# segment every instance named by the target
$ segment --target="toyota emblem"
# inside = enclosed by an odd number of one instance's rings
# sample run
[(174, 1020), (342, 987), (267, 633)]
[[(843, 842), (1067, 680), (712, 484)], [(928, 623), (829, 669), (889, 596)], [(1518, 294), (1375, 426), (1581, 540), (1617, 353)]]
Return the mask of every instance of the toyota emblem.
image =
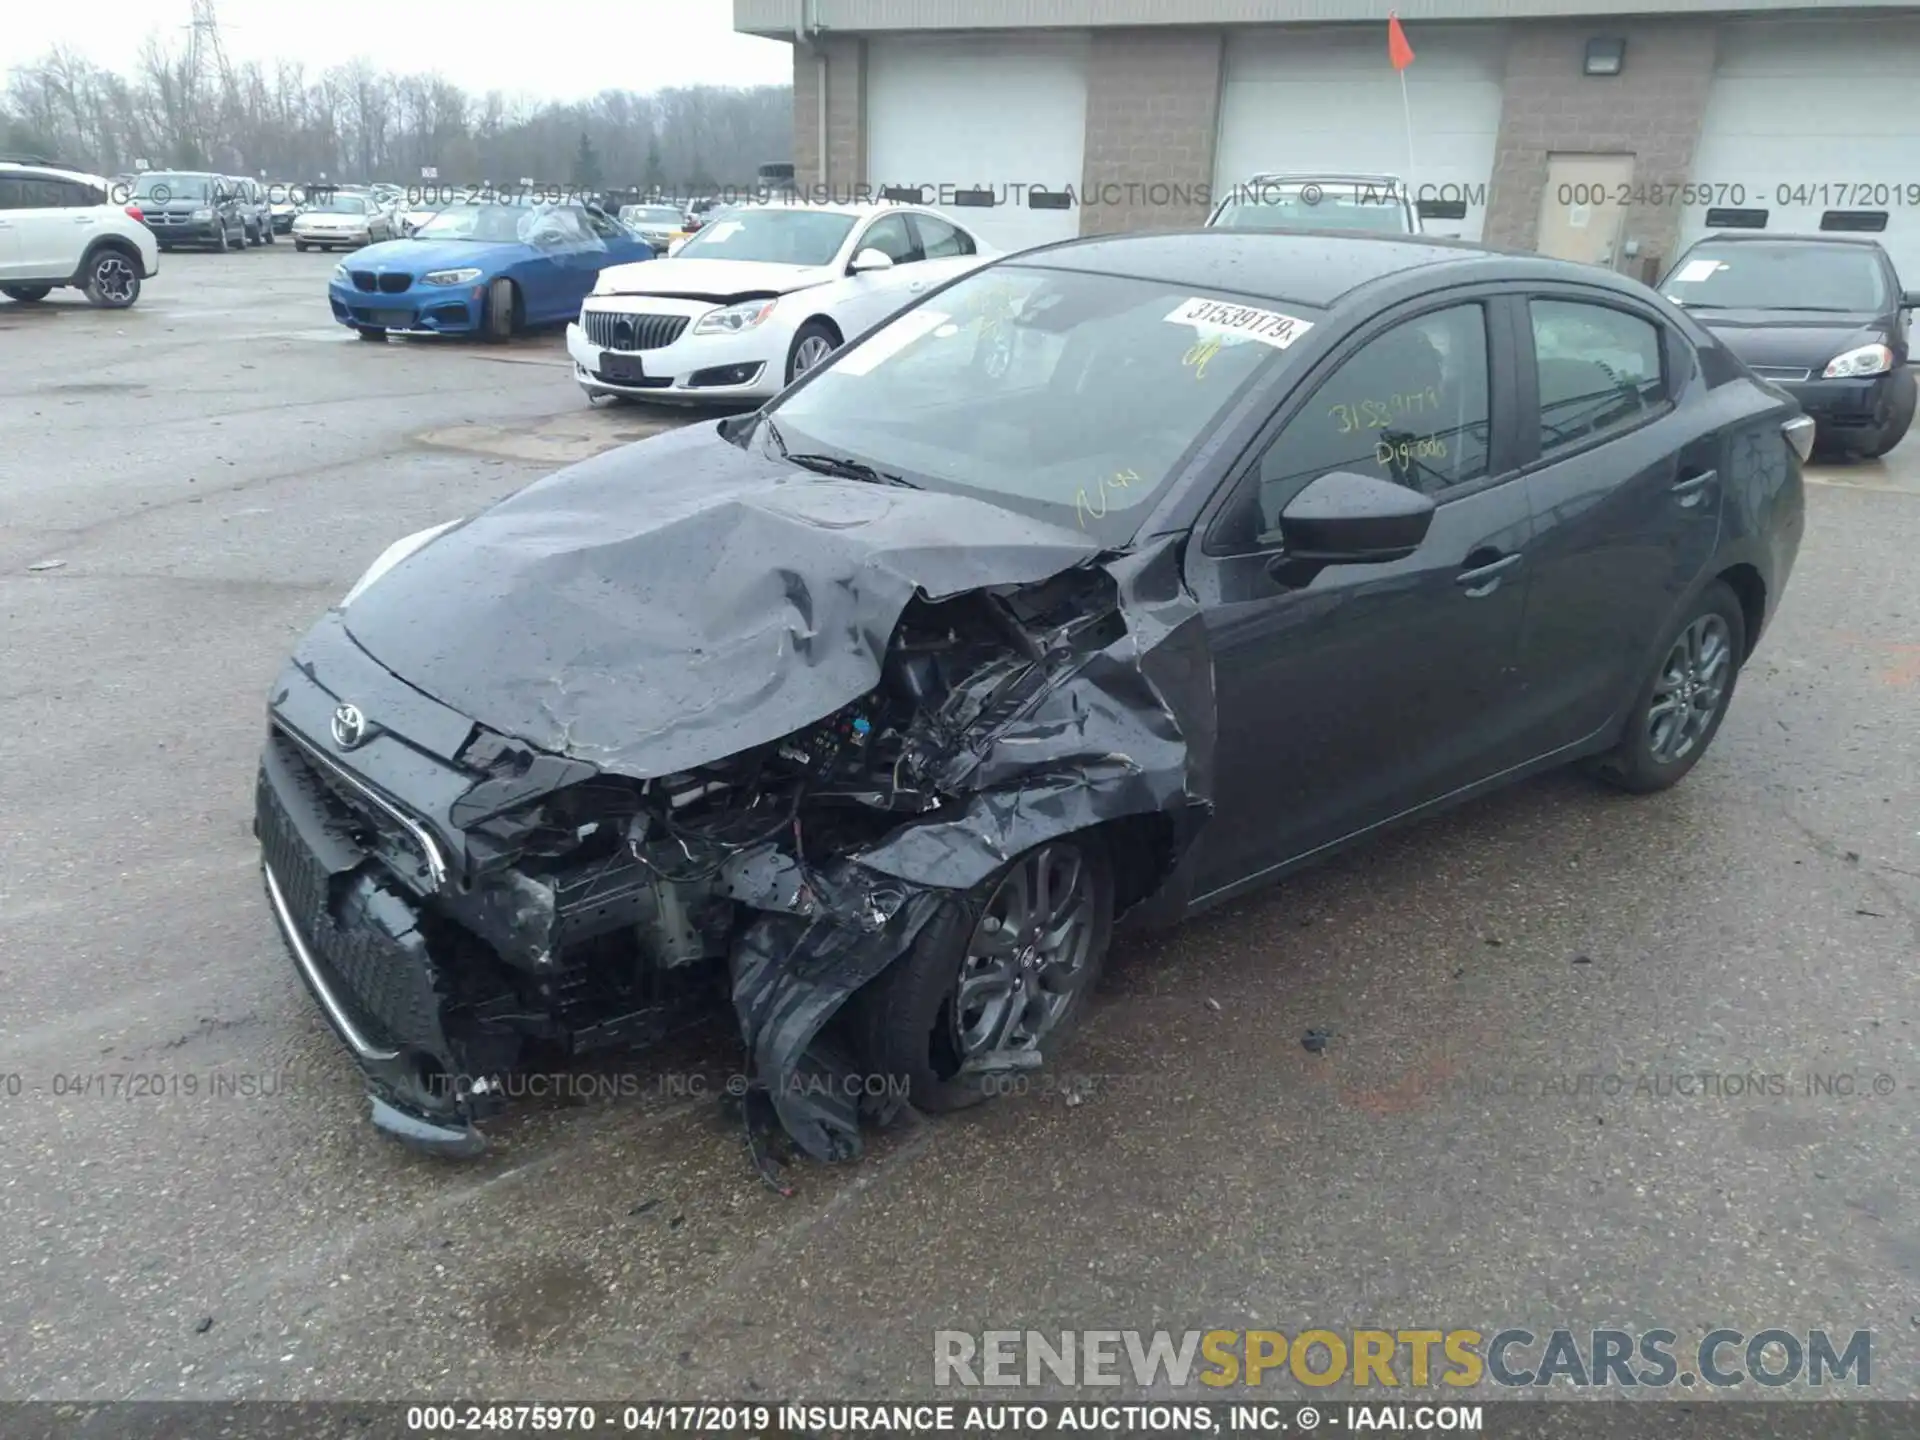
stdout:
[(351, 703), (342, 703), (332, 712), (331, 731), (334, 741), (342, 750), (355, 748), (365, 740), (367, 733), (367, 722), (362, 712)]

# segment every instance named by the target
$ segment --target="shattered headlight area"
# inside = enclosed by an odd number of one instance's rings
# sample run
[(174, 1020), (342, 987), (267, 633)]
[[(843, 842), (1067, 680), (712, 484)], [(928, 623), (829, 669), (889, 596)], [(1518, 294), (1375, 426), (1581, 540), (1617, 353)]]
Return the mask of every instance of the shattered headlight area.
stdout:
[(277, 714), (260, 770), (257, 811), (270, 896), (296, 963), (368, 1078), (382, 1128), (422, 1144), (467, 1154), (481, 1144), (473, 1124), (501, 1110), (507, 1075), (538, 1060), (649, 1045), (730, 998), (756, 1079), (748, 1110), (768, 1111), (802, 1152), (825, 1161), (857, 1157), (876, 1087), (840, 1083), (868, 1061), (831, 1036), (834, 1017), (936, 923), (955, 924), (1001, 867), (1037, 843), (1098, 828), (1124, 832), (1123, 908), (1160, 891), (1208, 810), (1213, 688), (1203, 633), (1171, 547), (1072, 569), (1040, 584), (973, 590), (937, 602), (919, 593), (899, 614), (874, 689), (785, 738), (678, 773), (640, 778), (534, 748), (477, 724), (445, 765), (409, 753), (379, 781)]

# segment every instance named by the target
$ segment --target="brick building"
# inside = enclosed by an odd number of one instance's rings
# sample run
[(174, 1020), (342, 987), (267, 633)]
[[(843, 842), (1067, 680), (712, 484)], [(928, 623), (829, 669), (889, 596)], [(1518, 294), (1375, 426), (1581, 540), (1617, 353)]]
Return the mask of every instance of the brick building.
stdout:
[(958, 211), (993, 241), (1011, 248), (1080, 234), (1201, 224), (1215, 197), (1257, 170), (1331, 169), (1399, 174), (1423, 203), (1428, 229), (1643, 270), (1706, 228), (1877, 230), (1913, 284), (1920, 275), (1920, 6), (1810, 0), (1670, 0), (1659, 13), (1625, 0), (1393, 0), (1416, 56), (1402, 81), (1387, 59), (1386, 5), (1339, 0), (735, 0), (735, 29), (794, 43), (795, 162), (799, 183), (839, 195), (896, 186)]

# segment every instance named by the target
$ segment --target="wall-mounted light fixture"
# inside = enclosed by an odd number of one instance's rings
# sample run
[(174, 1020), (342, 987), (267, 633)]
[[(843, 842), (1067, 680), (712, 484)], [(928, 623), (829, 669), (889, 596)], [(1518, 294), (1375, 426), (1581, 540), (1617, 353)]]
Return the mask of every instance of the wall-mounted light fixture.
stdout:
[(1591, 76), (1617, 76), (1623, 72), (1626, 42), (1619, 38), (1594, 38), (1587, 41), (1584, 59), (1584, 74)]

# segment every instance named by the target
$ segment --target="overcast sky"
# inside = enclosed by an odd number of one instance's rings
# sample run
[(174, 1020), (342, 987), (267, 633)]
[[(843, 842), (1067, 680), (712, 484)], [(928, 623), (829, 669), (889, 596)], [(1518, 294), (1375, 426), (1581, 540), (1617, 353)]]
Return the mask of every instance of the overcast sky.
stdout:
[[(404, 72), (437, 72), (472, 91), (498, 90), (544, 99), (579, 99), (609, 88), (649, 91), (680, 84), (784, 84), (792, 78), (789, 46), (732, 32), (732, 0), (549, 0), (491, 5), (432, 0), (215, 0), (223, 44), (230, 61), (299, 59), (311, 73), (363, 56), (379, 68)], [(0, 27), (0, 72), (37, 59), (59, 44), (107, 68), (131, 72), (144, 37), (153, 32), (174, 43), (184, 42), (191, 0), (94, 0), (64, 4), (18, 0)]]

